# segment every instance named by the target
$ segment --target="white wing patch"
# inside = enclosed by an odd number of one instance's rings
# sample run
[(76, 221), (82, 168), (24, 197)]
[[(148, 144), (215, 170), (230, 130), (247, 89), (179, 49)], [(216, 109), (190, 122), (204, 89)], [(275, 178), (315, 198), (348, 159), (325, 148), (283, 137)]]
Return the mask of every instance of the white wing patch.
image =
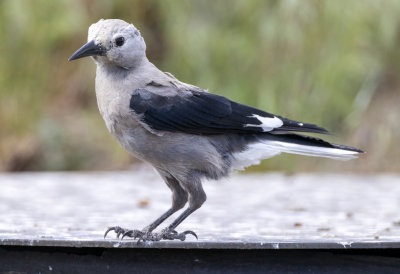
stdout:
[(259, 120), (261, 123), (260, 125), (250, 124), (246, 124), (243, 126), (248, 127), (260, 127), (262, 128), (264, 132), (271, 131), (276, 128), (278, 128), (282, 126), (283, 125), (283, 121), (277, 117), (275, 116), (272, 118), (267, 117), (263, 117), (259, 115), (253, 114), (253, 115), (249, 117), (253, 117)]

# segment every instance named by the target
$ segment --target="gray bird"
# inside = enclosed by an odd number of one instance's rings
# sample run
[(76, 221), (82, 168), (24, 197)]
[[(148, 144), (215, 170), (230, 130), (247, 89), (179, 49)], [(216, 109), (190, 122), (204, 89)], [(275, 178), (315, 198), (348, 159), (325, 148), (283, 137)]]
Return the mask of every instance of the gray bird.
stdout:
[[(206, 178), (215, 180), (229, 175), (232, 170), (242, 169), (283, 152), (343, 160), (354, 158), (363, 151), (355, 148), (330, 143), (320, 139), (295, 133), (293, 132), (328, 133), (325, 129), (312, 124), (295, 121), (235, 102), (221, 96), (212, 94), (198, 87), (181, 82), (169, 73), (161, 71), (146, 58), (146, 45), (140, 33), (133, 25), (117, 19), (101, 20), (90, 26), (88, 33), (88, 42), (73, 54), (68, 60), (74, 60), (91, 55), (97, 66), (96, 77), (96, 94), (99, 110), (109, 131), (126, 150), (135, 157), (149, 163), (156, 169), (172, 192), (172, 204), (171, 208), (142, 230), (125, 229), (118, 226), (111, 227), (105, 232), (115, 231), (118, 237), (130, 237), (145, 241), (172, 240), (176, 239), (185, 240), (187, 234), (197, 236), (192, 230), (179, 233), (175, 230), (178, 225), (206, 201), (206, 195), (202, 187), (201, 179)], [(188, 201), (188, 207), (169, 226), (157, 233), (153, 232), (164, 220), (183, 207)]]

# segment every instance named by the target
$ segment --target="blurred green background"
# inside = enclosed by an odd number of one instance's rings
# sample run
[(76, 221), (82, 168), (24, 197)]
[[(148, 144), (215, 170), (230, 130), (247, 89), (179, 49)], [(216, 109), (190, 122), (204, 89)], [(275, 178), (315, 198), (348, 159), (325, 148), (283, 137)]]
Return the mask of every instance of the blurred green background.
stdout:
[(250, 171), (281, 170), (289, 172), (312, 171), (400, 172), (400, 122), (400, 0), (306, 1), (282, 0), (238, 1), (183, 1), (175, 0), (149, 1), (39, 0), (35, 1), (1, 0), (0, 8), (0, 171), (48, 170), (103, 170), (124, 169), (139, 162), (127, 154), (113, 139), (106, 129), (97, 109), (94, 87), (95, 65), (89, 58), (69, 63), (67, 58), (86, 41), (88, 26), (102, 18), (119, 18), (132, 23), (140, 29), (147, 43), (148, 58), (161, 69), (172, 73), (180, 80), (194, 84), (213, 92), (285, 117), (318, 124), (330, 130), (335, 135), (326, 136), (327, 140), (361, 148), (369, 152), (358, 160), (343, 162), (289, 155), (281, 155), (249, 169)]

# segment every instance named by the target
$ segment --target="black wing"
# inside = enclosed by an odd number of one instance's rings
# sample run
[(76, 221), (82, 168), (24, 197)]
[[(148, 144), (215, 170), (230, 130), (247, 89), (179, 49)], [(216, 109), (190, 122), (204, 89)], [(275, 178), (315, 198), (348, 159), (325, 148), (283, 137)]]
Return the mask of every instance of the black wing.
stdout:
[(285, 132), (290, 131), (324, 133), (328, 132), (324, 129), (311, 124), (301, 123), (268, 113), (255, 108), (231, 101), (224, 97), (217, 95), (204, 92), (194, 91), (189, 91), (182, 92), (182, 95), (166, 96), (156, 94), (145, 89), (138, 89), (133, 92), (130, 102), (130, 107), (136, 114), (141, 115), (142, 121), (154, 129), (165, 131), (182, 132), (200, 135), (235, 133), (268, 132)]

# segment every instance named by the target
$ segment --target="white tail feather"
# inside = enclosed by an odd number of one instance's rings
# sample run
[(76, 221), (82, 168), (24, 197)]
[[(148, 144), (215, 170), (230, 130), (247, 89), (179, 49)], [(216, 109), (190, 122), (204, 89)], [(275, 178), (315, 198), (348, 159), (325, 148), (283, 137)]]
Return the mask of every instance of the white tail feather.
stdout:
[(250, 144), (246, 150), (239, 153), (234, 154), (235, 160), (232, 165), (232, 168), (240, 170), (251, 165), (258, 164), (261, 160), (269, 158), (278, 155), (283, 152), (286, 153), (296, 154), (308, 156), (320, 157), (324, 157), (333, 159), (338, 160), (348, 160), (353, 159), (357, 157), (358, 152), (341, 149), (302, 145), (284, 142), (277, 141), (263, 140), (258, 143)]

